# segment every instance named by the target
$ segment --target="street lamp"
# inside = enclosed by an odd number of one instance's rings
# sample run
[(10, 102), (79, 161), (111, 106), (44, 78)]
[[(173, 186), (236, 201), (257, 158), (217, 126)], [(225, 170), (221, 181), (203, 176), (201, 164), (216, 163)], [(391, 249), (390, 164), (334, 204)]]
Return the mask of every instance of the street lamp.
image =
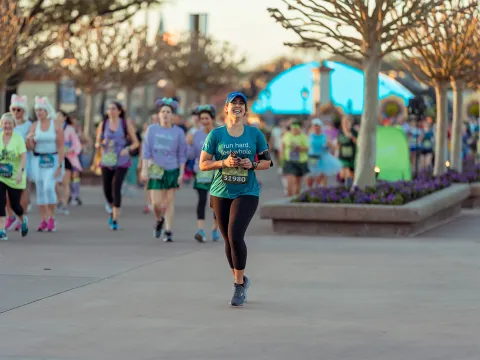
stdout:
[(300, 93), (304, 103), (303, 106), (303, 113), (306, 117), (307, 115), (307, 107), (306, 103), (310, 93), (307, 87), (303, 87)]

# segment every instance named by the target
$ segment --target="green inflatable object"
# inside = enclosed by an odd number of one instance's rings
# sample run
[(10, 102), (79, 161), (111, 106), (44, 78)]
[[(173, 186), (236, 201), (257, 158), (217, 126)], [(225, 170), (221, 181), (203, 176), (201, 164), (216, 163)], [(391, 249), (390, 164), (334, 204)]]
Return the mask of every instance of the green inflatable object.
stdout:
[(378, 179), (387, 181), (412, 180), (410, 161), (410, 152), (406, 136), (401, 126), (396, 127), (386, 126), (377, 126), (376, 147), (376, 164), (379, 169), (379, 174)]

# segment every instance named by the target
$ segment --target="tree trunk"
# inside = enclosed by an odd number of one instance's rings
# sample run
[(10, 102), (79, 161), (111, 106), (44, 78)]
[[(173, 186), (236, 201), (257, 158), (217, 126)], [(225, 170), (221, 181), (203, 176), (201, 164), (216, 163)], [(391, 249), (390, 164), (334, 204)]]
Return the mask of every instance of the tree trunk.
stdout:
[(371, 186), (375, 186), (376, 180), (375, 168), (376, 162), (376, 131), (378, 123), (378, 96), (379, 92), (378, 87), (379, 83), (378, 79), (380, 70), (381, 58), (375, 54), (365, 60), (364, 65), (365, 86), (364, 91), (364, 107), (360, 126), (360, 130), (357, 142), (357, 159), (355, 169), (355, 174), (354, 185), (363, 188)]
[(126, 87), (125, 90), (125, 98), (126, 114), (127, 118), (131, 117), (133, 116), (132, 105), (132, 97), (133, 89), (128, 87)]
[(463, 163), (462, 158), (462, 119), (463, 97), (463, 92), (465, 88), (465, 84), (463, 80), (459, 79), (453, 79), (451, 84), (453, 89), (453, 114), (452, 135), (452, 139), (451, 168), (459, 172), (462, 172), (462, 167)]
[(6, 112), (6, 106), (5, 108), (6, 102), (6, 94), (5, 90), (4, 85), (0, 83), (0, 114), (2, 114)]
[(87, 92), (89, 93), (84, 93), (85, 95), (85, 107), (84, 128), (84, 135), (89, 138), (90, 138), (92, 131), (90, 130), (94, 127), (92, 127), (93, 116), (92, 118), (93, 108), (93, 92)]
[(434, 175), (437, 176), (444, 174), (446, 172), (447, 138), (448, 116), (448, 110), (447, 93), (448, 83), (445, 81), (440, 81), (435, 84), (437, 115), (435, 142), (435, 152)]

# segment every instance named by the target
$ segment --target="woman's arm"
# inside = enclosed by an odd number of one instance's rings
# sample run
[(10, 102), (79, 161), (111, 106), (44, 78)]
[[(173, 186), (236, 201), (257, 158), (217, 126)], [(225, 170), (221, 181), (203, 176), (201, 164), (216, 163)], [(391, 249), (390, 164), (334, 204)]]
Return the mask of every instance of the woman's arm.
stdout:
[(215, 161), (213, 159), (213, 155), (210, 154), (203, 150), (202, 151), (200, 155), (199, 166), (199, 167), (201, 171), (206, 171), (222, 169), (225, 166), (221, 165), (225, 162), (221, 160)]
[(27, 155), (27, 154), (28, 153), (24, 152), (20, 154), (20, 168), (22, 172), (24, 172), (26, 167)]
[(35, 131), (37, 124), (38, 123), (34, 123), (30, 128), (30, 129), (27, 135), (26, 142), (26, 146), (28, 150), (33, 151), (35, 147), (35, 143), (34, 138)]
[(265, 170), (269, 169), (272, 165), (272, 163), (271, 156), (267, 148), (267, 150), (258, 154), (259, 162), (257, 166), (256, 170)]
[(57, 126), (56, 129), (56, 143), (59, 159), (59, 166), (61, 167), (64, 162), (64, 135), (63, 126)]

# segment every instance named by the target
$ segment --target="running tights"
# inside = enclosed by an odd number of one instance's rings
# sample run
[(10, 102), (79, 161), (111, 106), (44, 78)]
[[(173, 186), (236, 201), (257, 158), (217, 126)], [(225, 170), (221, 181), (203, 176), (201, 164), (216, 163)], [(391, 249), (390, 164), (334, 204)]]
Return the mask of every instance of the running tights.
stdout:
[(122, 207), (121, 206), (122, 197), (121, 193), (123, 182), (128, 171), (128, 168), (117, 168), (111, 169), (103, 167), (102, 169), (103, 187), (105, 197), (108, 203), (112, 206), (118, 208)]
[[(196, 189), (198, 194), (197, 211), (197, 220), (205, 220), (205, 210), (207, 201), (208, 191), (209, 190), (200, 189)], [(216, 218), (214, 212), (214, 219)]]
[(211, 196), (211, 204), (216, 216), (218, 226), (225, 240), (225, 250), (227, 259), (231, 268), (238, 270), (245, 270), (247, 255), (247, 250), (244, 238), (247, 228), (253, 217), (258, 206), (259, 200), (257, 196), (246, 195), (233, 199), (222, 198)]
[(10, 206), (14, 212), (18, 217), (22, 216), (24, 214), (24, 210), (21, 205), (21, 198), (23, 190), (21, 189), (13, 189), (6, 185), (2, 182), (0, 182), (0, 217), (6, 217), (6, 211), (5, 206), (6, 208), (7, 192), (10, 203)]

